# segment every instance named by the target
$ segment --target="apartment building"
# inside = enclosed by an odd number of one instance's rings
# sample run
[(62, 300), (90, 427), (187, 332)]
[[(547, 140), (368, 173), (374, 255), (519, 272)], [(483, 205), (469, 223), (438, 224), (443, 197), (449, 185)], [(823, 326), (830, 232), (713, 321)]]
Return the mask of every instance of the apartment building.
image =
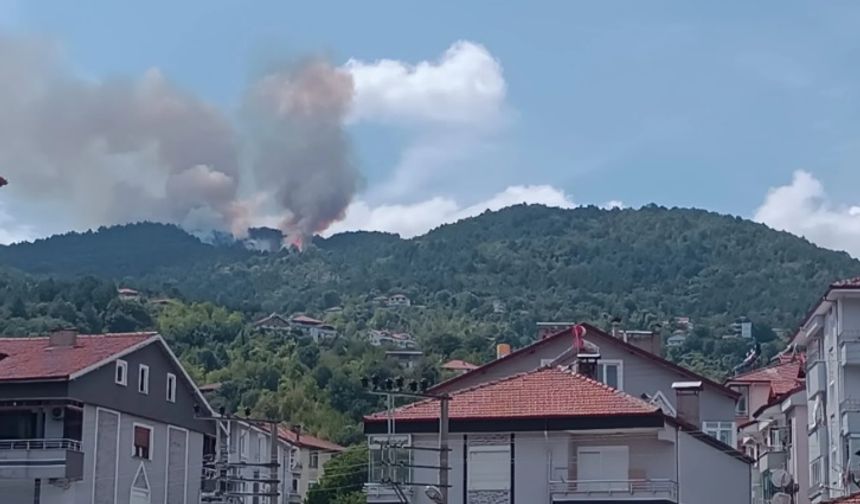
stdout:
[[(697, 427), (703, 383), (695, 381), (674, 384), (680, 407), (677, 417), (665, 413), (660, 406), (608, 386), (565, 367), (545, 366), (452, 391), (449, 406), (448, 502), (452, 504), (485, 503), (635, 503), (750, 504), (750, 460), (732, 447), (700, 431)], [(400, 502), (432, 504), (440, 491), (438, 438), (440, 404), (433, 398), (366, 417), (363, 422), (371, 451), (367, 497), (369, 503)], [(394, 418), (393, 430), (388, 417)]]
[(212, 416), (208, 404), (161, 337), (155, 333), (80, 335), (72, 331), (61, 331), (42, 338), (0, 338), (0, 501), (14, 503), (57, 504), (150, 504), (155, 503), (190, 504), (199, 502), (204, 459), (215, 454), (215, 423), (198, 418), (196, 411)]
[(739, 374), (727, 380), (726, 385), (740, 394), (736, 406), (736, 421), (739, 425), (744, 424), (754, 419), (754, 413), (777, 398), (782, 396), (804, 384), (805, 380), (805, 364), (803, 354), (798, 354), (789, 353), (778, 356), (775, 362), (765, 367)]
[(860, 277), (832, 283), (822, 298), (812, 309), (794, 339), (793, 347), (806, 350), (806, 383), (809, 443), (809, 496), (812, 503), (823, 502), (857, 492), (860, 472), (860, 381)]
[(325, 464), (333, 457), (344, 451), (344, 447), (332, 442), (293, 429), (281, 428), (281, 439), (293, 448), (296, 458), (294, 462), (296, 479), (291, 482), (293, 491), (298, 493), (303, 500), (311, 487), (318, 482), (325, 472)]
[[(680, 382), (701, 382), (700, 401), (700, 420), (695, 424), (699, 429), (732, 446), (736, 446), (736, 431), (735, 406), (740, 394), (734, 390), (666, 360), (656, 353), (659, 349), (652, 338), (623, 338), (624, 331), (618, 331), (616, 337), (588, 324), (579, 324), (584, 333), (582, 345), (598, 357), (596, 379), (606, 385), (657, 405), (667, 414), (674, 416), (678, 408), (674, 384)], [(496, 360), (436, 385), (430, 390), (437, 393), (449, 393), (490, 381), (552, 365), (570, 365), (576, 361), (575, 339), (572, 332), (573, 325), (542, 323), (539, 328), (541, 339), (525, 347), (509, 353), (503, 353)]]

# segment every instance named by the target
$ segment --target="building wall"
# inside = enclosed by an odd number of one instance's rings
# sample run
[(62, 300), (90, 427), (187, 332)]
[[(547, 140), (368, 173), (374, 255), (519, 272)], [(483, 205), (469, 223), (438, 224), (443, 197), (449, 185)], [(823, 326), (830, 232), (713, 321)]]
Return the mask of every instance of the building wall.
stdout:
[[(299, 485), (299, 493), (304, 497), (313, 483), (318, 482), (324, 473), (324, 466), (332, 457), (334, 453), (324, 450), (320, 450), (308, 447), (301, 447), (300, 452), (302, 470)], [(317, 452), (318, 463), (316, 468), (310, 467), (311, 453)]]
[(740, 460), (709, 445), (681, 430), (678, 434), (679, 500), (680, 504), (750, 504), (752, 499), (751, 494), (751, 469), (749, 464)]
[[(651, 395), (660, 390), (676, 409), (677, 407), (675, 393), (671, 386), (674, 382), (691, 380), (688, 376), (632, 352), (616, 343), (612, 337), (598, 334), (588, 334), (585, 339), (599, 347), (602, 360), (623, 360), (623, 390), (636, 398), (645, 393)], [(433, 390), (436, 392), (448, 392), (465, 388), (522, 372), (530, 371), (541, 366), (543, 361), (554, 359), (571, 348), (571, 338), (560, 337), (532, 349), (509, 358), (503, 363), (485, 370), (478, 370), (447, 386), (443, 384)], [(735, 399), (706, 383), (700, 398), (700, 421), (714, 421), (735, 422)]]
[(791, 459), (789, 469), (798, 485), (798, 491), (795, 504), (809, 504), (809, 452), (807, 422), (807, 407), (805, 401), (805, 392), (801, 393), (803, 398), (798, 404), (787, 411), (785, 420), (791, 425), (792, 437), (791, 441), (792, 447), (790, 454)]
[[(190, 385), (183, 378), (182, 372), (170, 359), (159, 343), (152, 343), (122, 358), (128, 363), (127, 385), (123, 386), (115, 383), (116, 364), (112, 362), (80, 377), (69, 383), (68, 392), (70, 396), (83, 402), (119, 411), (124, 411), (142, 418), (146, 418), (214, 435), (214, 422), (194, 419), (194, 405), (200, 402)], [(138, 393), (138, 373), (140, 363), (149, 366), (149, 394)], [(167, 382), (167, 373), (173, 373), (177, 379), (175, 403), (166, 400)]]

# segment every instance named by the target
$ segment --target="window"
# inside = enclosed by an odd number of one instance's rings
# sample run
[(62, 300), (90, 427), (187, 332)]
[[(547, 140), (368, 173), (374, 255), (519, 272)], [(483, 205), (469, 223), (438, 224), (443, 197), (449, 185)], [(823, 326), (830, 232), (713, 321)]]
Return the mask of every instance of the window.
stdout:
[(167, 401), (172, 402), (176, 402), (176, 376), (171, 373), (167, 373), (167, 384), (166, 397)]
[(815, 488), (821, 486), (821, 470), (822, 466), (820, 457), (812, 462), (810, 469), (811, 472), (810, 477), (810, 483), (811, 487)]
[(258, 452), (257, 459), (258, 457), (258, 462), (262, 462), (267, 459), (266, 438), (262, 435), (258, 435)]
[(782, 443), (782, 439), (783, 429), (777, 428), (771, 428), (768, 432), (768, 446), (773, 450), (780, 450), (783, 448)]
[(117, 360), (115, 368), (115, 383), (119, 385), (126, 386), (127, 384), (127, 362), (123, 360)]
[(292, 492), (297, 494), (299, 485), (299, 480), (295, 478), (293, 478), (292, 481)]
[(309, 455), (309, 468), (313, 469), (317, 469), (319, 466), (319, 452), (317, 451), (311, 451)]
[(510, 490), (510, 469), (511, 461), (509, 444), (501, 445), (487, 445), (469, 446), (468, 451), (468, 487), (469, 491), (480, 490)]
[(139, 364), (138, 383), (138, 391), (144, 394), (148, 394), (149, 390), (149, 367), (143, 364)]
[(734, 422), (704, 422), (702, 431), (707, 434), (730, 446), (735, 446), (735, 426)]
[(241, 430), (239, 437), (239, 450), (240, 456), (242, 460), (247, 460), (249, 456), (249, 444), (248, 440), (249, 434), (247, 430)]
[(556, 360), (554, 359), (541, 359), (540, 364), (541, 367), (545, 367), (550, 365)]
[(134, 435), (133, 444), (133, 451), (132, 455), (135, 457), (147, 459), (151, 460), (152, 432), (152, 428), (138, 424), (133, 424), (133, 431)]
[(737, 401), (735, 409), (736, 416), (741, 416), (746, 417), (748, 414), (748, 400), (747, 402), (748, 388), (746, 387), (732, 387), (737, 392), (741, 394)]
[(618, 390), (623, 390), (623, 362), (619, 360), (605, 360), (598, 363), (597, 376), (598, 381)]

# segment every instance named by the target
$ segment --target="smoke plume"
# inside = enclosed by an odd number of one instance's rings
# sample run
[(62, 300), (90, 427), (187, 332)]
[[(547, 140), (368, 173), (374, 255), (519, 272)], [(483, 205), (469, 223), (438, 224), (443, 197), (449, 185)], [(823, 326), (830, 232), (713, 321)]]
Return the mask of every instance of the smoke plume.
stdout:
[(352, 102), (354, 87), (352, 75), (321, 60), (310, 60), (291, 71), (269, 74), (251, 92), (247, 109), (253, 127), (253, 168), (258, 181), (268, 187), (275, 187), (275, 203), (285, 215), (279, 226), (289, 241), (300, 248), (304, 239), (327, 228), (331, 223), (344, 217), (345, 211), (358, 187), (359, 176), (344, 126), (344, 121)]
[[(83, 79), (67, 68), (55, 47), (38, 41), (0, 36), (0, 170), (10, 183), (7, 189), (19, 199), (56, 208), (78, 228), (140, 220), (171, 222), (193, 229), (221, 229), (242, 237), (259, 212), (274, 205), (283, 219), (282, 231), (295, 235), (297, 242), (342, 217), (357, 188), (359, 177), (342, 123), (353, 99), (352, 77), (318, 59), (286, 72), (272, 74), (251, 86), (247, 94), (248, 130), (240, 129), (218, 109), (174, 85), (159, 70), (150, 70), (138, 79), (115, 78), (99, 81)], [(251, 159), (246, 167), (240, 160)]]

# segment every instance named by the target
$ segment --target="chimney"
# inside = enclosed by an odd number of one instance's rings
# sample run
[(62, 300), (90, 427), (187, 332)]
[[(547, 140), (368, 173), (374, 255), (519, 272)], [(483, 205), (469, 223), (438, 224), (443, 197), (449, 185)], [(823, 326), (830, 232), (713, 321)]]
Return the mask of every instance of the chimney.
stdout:
[(612, 336), (618, 338), (620, 333), (619, 334), (620, 329), (621, 319), (620, 317), (613, 317), (611, 321), (611, 332)]
[(703, 386), (702, 381), (691, 381), (687, 382), (675, 382), (671, 385), (676, 394), (676, 403), (677, 417), (682, 420), (699, 428), (700, 424), (700, 396)]
[(51, 333), (49, 337), (49, 347), (74, 347), (77, 342), (78, 330), (73, 330), (66, 329), (62, 330), (58, 330)]
[(510, 344), (504, 343), (499, 343), (496, 347), (496, 358), (499, 359), (505, 357), (511, 353), (511, 348)]
[(581, 352), (576, 355), (575, 369), (574, 367), (576, 373), (592, 379), (598, 380), (597, 373), (598, 362), (600, 358), (600, 353), (585, 353)]

